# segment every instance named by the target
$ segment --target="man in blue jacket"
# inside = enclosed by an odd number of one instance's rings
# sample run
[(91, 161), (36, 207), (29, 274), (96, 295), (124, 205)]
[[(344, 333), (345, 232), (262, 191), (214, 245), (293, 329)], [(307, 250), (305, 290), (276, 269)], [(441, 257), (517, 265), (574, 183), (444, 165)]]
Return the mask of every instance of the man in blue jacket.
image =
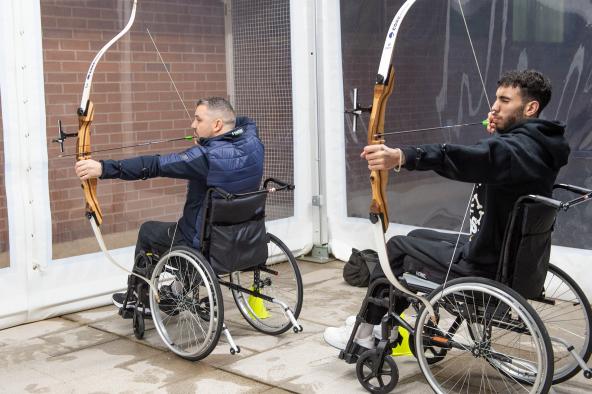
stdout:
[[(264, 159), (264, 148), (259, 138), (255, 122), (247, 117), (236, 117), (234, 110), (228, 101), (218, 96), (197, 101), (194, 120), (191, 126), (198, 144), (182, 152), (164, 155), (142, 156), (121, 160), (81, 160), (76, 163), (75, 170), (81, 180), (93, 178), (107, 179), (140, 180), (157, 177), (188, 179), (186, 199), (181, 218), (176, 222), (165, 222), (149, 221), (142, 224), (139, 231), (135, 252), (136, 259), (140, 253), (153, 253), (159, 255), (177, 245), (184, 245), (199, 249), (205, 195), (208, 187), (219, 187), (231, 193), (240, 193), (258, 190), (262, 179)], [(125, 298), (125, 293), (115, 293), (112, 300), (116, 306), (121, 307)], [(136, 300), (128, 298), (127, 307), (133, 308)]]
[[(461, 236), (423, 229), (414, 230), (406, 236), (394, 236), (387, 242), (387, 249), (390, 265), (396, 276), (409, 272), (434, 282), (443, 283), (450, 265), (449, 279), (466, 276), (477, 276), (495, 278), (506, 225), (515, 202), (523, 195), (536, 194), (550, 197), (559, 169), (567, 163), (570, 148), (564, 136), (565, 126), (562, 122), (539, 119), (540, 114), (550, 100), (552, 89), (549, 79), (536, 70), (508, 71), (498, 81), (495, 101), (488, 116), (488, 131), (494, 135), (473, 145), (431, 144), (393, 148), (383, 145), (366, 146), (360, 156), (367, 160), (369, 170), (405, 169), (419, 171), (433, 171), (446, 178), (475, 184), (470, 207), (470, 234)], [(375, 343), (372, 333), (373, 325), (379, 324), (387, 309), (370, 304), (367, 314), (367, 323), (361, 323), (356, 335), (356, 342), (363, 347), (372, 348)], [(323, 337), (330, 345), (343, 349), (351, 333), (354, 319), (349, 318), (345, 327), (328, 327)], [(400, 314), (410, 305), (406, 297), (395, 297), (395, 312)], [(371, 275), (371, 281), (384, 275), (379, 265)]]

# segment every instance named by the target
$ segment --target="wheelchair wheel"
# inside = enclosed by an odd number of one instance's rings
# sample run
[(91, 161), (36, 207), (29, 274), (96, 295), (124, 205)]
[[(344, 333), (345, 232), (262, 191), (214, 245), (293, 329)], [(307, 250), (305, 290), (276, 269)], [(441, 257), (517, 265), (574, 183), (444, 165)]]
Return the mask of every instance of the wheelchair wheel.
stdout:
[(556, 384), (568, 380), (579, 372), (581, 368), (575, 359), (560, 340), (569, 343), (586, 363), (589, 359), (592, 352), (591, 334), (592, 320), (592, 311), (587, 297), (575, 281), (563, 271), (554, 265), (550, 265), (546, 277), (543, 296), (538, 299), (529, 301), (545, 325), (553, 344), (554, 356), (554, 370), (553, 383)]
[(141, 312), (137, 309), (134, 309), (132, 320), (133, 326), (133, 331), (136, 338), (140, 340), (143, 339), (145, 331), (145, 324), (144, 317)]
[(194, 250), (186, 247), (175, 247), (169, 252), (162, 256), (154, 269), (152, 280), (158, 287), (160, 298), (160, 304), (155, 298), (154, 293), (150, 290), (150, 304), (153, 321), (158, 332), (163, 341), (170, 350), (181, 357), (195, 361), (206, 357), (215, 347), (220, 337), (224, 317), (222, 295), (217, 278), (209, 264), (201, 254)]
[(388, 355), (384, 357), (381, 364), (379, 358), (380, 354), (375, 350), (367, 350), (359, 357), (356, 363), (356, 371), (357, 377), (361, 385), (368, 391), (372, 393), (388, 393), (394, 389), (398, 382), (399, 378), (398, 368), (392, 357)]
[[(231, 282), (242, 287), (273, 298), (286, 304), (297, 319), (301, 310), (303, 298), (303, 288), (301, 275), (295, 258), (284, 243), (272, 234), (268, 233), (268, 259), (264, 268), (238, 272), (233, 272), (230, 277)], [(276, 335), (283, 333), (293, 326), (291, 322), (287, 317), (281, 305), (263, 299), (241, 291), (232, 289), (232, 294), (240, 312), (246, 321), (257, 330), (267, 334)]]
[[(426, 361), (429, 365), (435, 364), (441, 361), (446, 357), (447, 349), (437, 346), (431, 346), (427, 342), (424, 347), (424, 356)], [(409, 338), (409, 347), (411, 352), (416, 359), (417, 355), (415, 347), (415, 342), (414, 335), (410, 333)], [(427, 327), (435, 327), (431, 320), (428, 320)]]
[[(444, 289), (441, 285), (427, 297), (437, 313), (437, 324), (433, 324), (426, 308), (422, 308), (416, 322), (415, 346), (421, 370), (435, 392), (471, 392), (488, 391), (547, 393), (551, 385), (553, 374), (553, 351), (549, 337), (541, 320), (524, 298), (510, 288), (492, 280), (472, 277), (450, 280)], [(436, 364), (430, 364), (426, 354), (429, 347), (447, 349), (445, 359)]]

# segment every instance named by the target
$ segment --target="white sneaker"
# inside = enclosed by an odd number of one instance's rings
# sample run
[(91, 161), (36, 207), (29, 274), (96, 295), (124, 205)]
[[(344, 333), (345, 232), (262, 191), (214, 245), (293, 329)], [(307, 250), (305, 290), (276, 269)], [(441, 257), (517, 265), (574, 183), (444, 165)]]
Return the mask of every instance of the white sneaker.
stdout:
[(323, 333), (323, 337), (326, 343), (336, 348), (341, 350), (345, 349), (345, 347), (351, 335), (355, 322), (356, 316), (349, 316), (346, 320), (344, 326), (338, 327), (327, 327)]
[[(338, 327), (330, 327), (326, 328), (323, 334), (323, 337), (326, 343), (340, 350), (344, 350), (351, 336), (356, 319), (356, 316), (349, 316), (346, 320), (344, 326)], [(354, 339), (356, 343), (368, 349), (372, 349), (375, 348), (375, 343), (374, 338), (371, 334), (368, 338), (356, 338)]]

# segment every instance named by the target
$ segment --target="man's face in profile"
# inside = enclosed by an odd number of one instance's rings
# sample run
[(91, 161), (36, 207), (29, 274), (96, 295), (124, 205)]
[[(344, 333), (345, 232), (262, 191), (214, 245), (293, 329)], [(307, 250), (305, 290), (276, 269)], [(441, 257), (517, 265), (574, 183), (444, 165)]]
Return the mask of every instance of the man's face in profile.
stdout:
[(515, 124), (533, 115), (526, 110), (529, 103), (525, 103), (520, 87), (508, 86), (499, 86), (496, 92), (496, 100), (492, 107), (494, 113), (493, 118), (493, 122), (498, 132), (502, 133)]

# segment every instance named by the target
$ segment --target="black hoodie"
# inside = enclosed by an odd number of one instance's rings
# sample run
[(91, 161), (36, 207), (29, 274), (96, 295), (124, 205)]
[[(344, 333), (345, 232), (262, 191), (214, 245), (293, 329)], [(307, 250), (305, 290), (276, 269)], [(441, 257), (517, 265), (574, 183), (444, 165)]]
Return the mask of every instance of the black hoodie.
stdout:
[(470, 241), (461, 252), (460, 258), (475, 267), (476, 274), (491, 277), (495, 274), (501, 249), (505, 228), (514, 204), (519, 197), (529, 194), (552, 196), (552, 188), (559, 170), (567, 161), (570, 150), (564, 135), (565, 126), (562, 122), (537, 119), (530, 119), (519, 123), (508, 129), (502, 134), (497, 134), (474, 145), (430, 144), (402, 148), (406, 159), (405, 168), (409, 170), (432, 170), (446, 178), (477, 184), (471, 202)]

